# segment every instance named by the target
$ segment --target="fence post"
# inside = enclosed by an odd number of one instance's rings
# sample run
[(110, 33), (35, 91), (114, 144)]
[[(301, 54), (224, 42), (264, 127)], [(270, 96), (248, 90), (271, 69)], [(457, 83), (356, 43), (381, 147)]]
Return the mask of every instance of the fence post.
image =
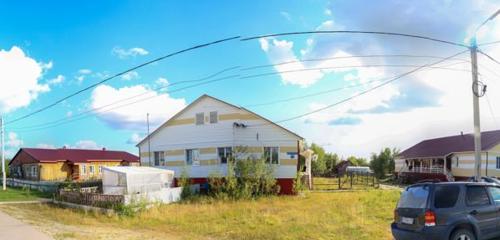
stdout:
[(338, 179), (338, 188), (340, 191), (341, 187), (341, 179), (339, 174)]
[(353, 188), (353, 173), (350, 173), (350, 186), (352, 190)]

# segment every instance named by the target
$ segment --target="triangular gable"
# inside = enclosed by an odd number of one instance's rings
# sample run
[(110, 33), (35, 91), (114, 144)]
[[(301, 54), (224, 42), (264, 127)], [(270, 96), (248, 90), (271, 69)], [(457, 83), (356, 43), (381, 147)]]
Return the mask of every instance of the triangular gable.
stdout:
[(297, 134), (261, 116), (245, 108), (241, 107), (239, 107), (235, 105), (214, 97), (204, 94), (191, 103), (183, 109), (169, 119), (152, 132), (138, 143), (137, 143), (136, 147), (140, 145), (149, 138), (156, 134), (157, 133), (162, 129), (167, 126), (177, 118), (194, 106), (203, 99), (205, 98), (209, 98), (227, 105), (239, 110), (242, 110), (259, 118), (271, 124), (272, 125), (276, 126), (285, 131), (297, 137), (297, 138), (304, 139), (304, 138)]

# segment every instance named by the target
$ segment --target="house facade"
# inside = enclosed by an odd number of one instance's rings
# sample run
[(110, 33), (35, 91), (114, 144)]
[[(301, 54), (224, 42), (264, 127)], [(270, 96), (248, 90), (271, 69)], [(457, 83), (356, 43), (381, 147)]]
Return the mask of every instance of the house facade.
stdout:
[[(413, 178), (417, 180), (427, 178), (446, 180), (450, 181), (455, 180), (464, 180), (474, 175), (474, 138), (472, 134), (461, 134), (458, 135), (426, 140), (419, 143), (400, 153), (395, 161), (395, 172), (399, 175)], [(481, 137), (482, 148), (481, 157), (481, 171), (483, 176), (500, 177), (500, 130), (492, 131), (482, 132)]]
[(101, 179), (102, 166), (120, 166), (139, 165), (139, 157), (129, 153), (121, 151), (110, 151), (105, 149), (99, 150), (69, 149), (51, 149), (29, 148), (21, 148), (9, 163), (9, 168), (11, 177), (22, 179), (38, 181), (55, 181)]
[(281, 189), (281, 193), (287, 194), (292, 193), (293, 181), (296, 176), (299, 156), (303, 138), (292, 132), (246, 109), (231, 104), (207, 95), (203, 95), (163, 124), (138, 144), (142, 165), (153, 166), (173, 170), (177, 179), (184, 170), (195, 183), (206, 183), (208, 175), (216, 173), (225, 176), (227, 172), (227, 161), (232, 157), (237, 159), (260, 158), (265, 158), (267, 163), (273, 167), (275, 177)]

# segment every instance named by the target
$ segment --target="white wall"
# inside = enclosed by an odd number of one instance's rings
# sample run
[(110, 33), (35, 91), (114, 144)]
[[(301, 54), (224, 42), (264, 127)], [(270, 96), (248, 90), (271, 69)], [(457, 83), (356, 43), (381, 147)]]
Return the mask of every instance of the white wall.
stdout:
[[(262, 119), (239, 120), (227, 120), (223, 121), (219, 120), (217, 124), (211, 124), (207, 122), (202, 125), (188, 124), (167, 126), (161, 129), (150, 138), (151, 150), (151, 160), (154, 161), (154, 156), (152, 152), (185, 149), (208, 148), (239, 146), (245, 146), (262, 149), (265, 146), (290, 147), (297, 147), (298, 137)], [(211, 111), (217, 111), (219, 116), (226, 114), (231, 114), (238, 113), (248, 115), (247, 111), (237, 108), (207, 97), (203, 99), (183, 113), (179, 115), (176, 119), (182, 119), (195, 118), (196, 113), (204, 112), (207, 117)], [(175, 176), (178, 177), (184, 168), (187, 170), (190, 177), (203, 178), (207, 177), (210, 173), (217, 172), (223, 175), (226, 173), (226, 167), (223, 163), (218, 165), (196, 166), (166, 166), (161, 168), (171, 169), (175, 171)], [(292, 165), (275, 165), (276, 170), (274, 175), (278, 178), (295, 178), (296, 170), (296, 166)], [(210, 160), (217, 159), (217, 153), (210, 154), (200, 154), (200, 160)], [(185, 160), (185, 155), (180, 156), (178, 155), (172, 156), (166, 155), (166, 161), (174, 161)], [(139, 145), (140, 152), (148, 152), (148, 142), (146, 141)], [(234, 122), (243, 123), (249, 127), (244, 128), (236, 128), (232, 126)], [(148, 157), (141, 156), (141, 163), (149, 166)], [(290, 159), (291, 157), (284, 153), (280, 153), (280, 159)], [(257, 158), (261, 155), (256, 153), (252, 155)]]

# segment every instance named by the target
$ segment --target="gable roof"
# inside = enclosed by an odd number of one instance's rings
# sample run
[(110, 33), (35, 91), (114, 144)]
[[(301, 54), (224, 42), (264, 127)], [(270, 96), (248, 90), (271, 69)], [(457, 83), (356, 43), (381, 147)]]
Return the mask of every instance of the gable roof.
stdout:
[(304, 139), (304, 138), (297, 134), (267, 119), (245, 108), (241, 107), (235, 105), (222, 100), (211, 96), (206, 94), (204, 94), (198, 98), (183, 109), (169, 119), (152, 132), (135, 145), (138, 146), (141, 144), (150, 137), (151, 137), (164, 127), (169, 123), (193, 106), (200, 101), (205, 98), (209, 98), (222, 103), (230, 106), (247, 112), (253, 114), (262, 119), (268, 122), (273, 125), (278, 127), (287, 132), (297, 137), (297, 138)]
[(139, 157), (130, 153), (122, 151), (97, 150), (77, 149), (53, 149), (31, 148), (21, 148), (16, 154), (11, 162), (12, 163), (21, 152), (25, 152), (35, 160), (39, 162), (47, 162), (68, 161), (74, 163), (84, 163), (90, 160), (115, 161), (135, 162), (139, 162)]
[[(460, 152), (465, 152), (474, 151), (474, 138), (473, 134), (466, 134), (462, 135), (458, 135), (438, 138), (425, 140), (409, 148), (402, 152), (397, 156), (407, 158), (430, 157), (443, 157), (451, 153)], [(481, 133), (481, 139), (482, 151), (488, 150), (500, 143), (500, 129), (495, 131), (487, 131)]]

